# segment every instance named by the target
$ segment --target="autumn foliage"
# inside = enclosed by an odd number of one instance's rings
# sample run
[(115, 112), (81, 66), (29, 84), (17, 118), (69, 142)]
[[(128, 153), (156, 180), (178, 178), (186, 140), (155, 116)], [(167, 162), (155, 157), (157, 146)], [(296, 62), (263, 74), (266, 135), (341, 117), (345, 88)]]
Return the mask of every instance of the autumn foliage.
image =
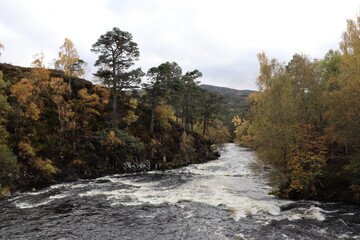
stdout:
[(275, 59), (268, 59), (264, 52), (259, 54), (260, 73), (257, 81), (260, 91), (254, 96), (246, 119), (234, 118), (236, 137), (235, 141), (240, 144), (250, 146), (255, 149), (260, 161), (270, 169), (269, 179), (272, 184), (278, 188), (276, 192), (279, 196), (298, 199), (306, 198), (332, 200), (360, 200), (360, 121), (360, 15), (355, 21), (348, 19), (348, 25), (340, 44), (340, 50), (330, 50), (322, 60), (311, 59), (307, 56), (302, 54), (295, 54), (289, 63), (280, 63)]
[[(181, 68), (175, 63), (165, 63), (159, 66), (161, 84), (152, 82), (142, 91), (129, 91), (138, 87), (143, 75), (141, 69), (126, 71), (139, 56), (137, 45), (131, 39), (131, 34), (115, 28), (107, 33), (114, 38), (108, 39), (102, 35), (92, 50), (100, 55), (96, 66), (100, 67), (96, 75), (100, 81), (100, 85), (78, 78), (85, 73), (86, 64), (79, 56), (72, 41), (66, 38), (52, 69), (45, 66), (45, 57), (43, 53), (36, 54), (30, 68), (17, 67), (7, 64), (0, 64), (0, 120), (0, 195), (19, 188), (38, 188), (54, 183), (101, 176), (105, 174), (123, 173), (129, 171), (141, 171), (155, 168), (160, 169), (175, 167), (216, 158), (212, 145), (227, 141), (227, 130), (212, 112), (208, 112), (208, 124), (198, 132), (206, 131), (206, 137), (194, 131), (194, 125), (200, 125), (203, 118), (201, 100), (208, 93), (201, 90), (196, 79), (202, 74), (197, 70), (181, 75)], [(105, 61), (103, 56), (107, 54), (103, 46), (116, 48), (118, 58), (113, 63), (110, 58)], [(114, 70), (112, 74), (108, 75), (109, 66)], [(126, 45), (125, 40), (132, 46)]]

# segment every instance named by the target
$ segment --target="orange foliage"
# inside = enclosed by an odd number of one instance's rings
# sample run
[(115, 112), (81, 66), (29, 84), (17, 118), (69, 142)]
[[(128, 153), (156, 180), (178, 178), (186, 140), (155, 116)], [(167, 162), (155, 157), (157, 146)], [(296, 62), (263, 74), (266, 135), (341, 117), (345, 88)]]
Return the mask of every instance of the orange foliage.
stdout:
[(116, 136), (116, 133), (113, 131), (109, 131), (107, 134), (107, 135), (106, 139), (102, 140), (100, 143), (108, 149), (114, 149), (118, 147), (119, 146), (124, 144), (124, 141)]
[(289, 193), (294, 191), (303, 195), (304, 196), (316, 196), (319, 187), (321, 187), (321, 183), (320, 179), (326, 166), (327, 158), (326, 159), (327, 149), (324, 139), (314, 128), (311, 124), (301, 124), (301, 128), (297, 143), (291, 146), (291, 152), (288, 163), (289, 167), (289, 172), (290, 186), (286, 191)]

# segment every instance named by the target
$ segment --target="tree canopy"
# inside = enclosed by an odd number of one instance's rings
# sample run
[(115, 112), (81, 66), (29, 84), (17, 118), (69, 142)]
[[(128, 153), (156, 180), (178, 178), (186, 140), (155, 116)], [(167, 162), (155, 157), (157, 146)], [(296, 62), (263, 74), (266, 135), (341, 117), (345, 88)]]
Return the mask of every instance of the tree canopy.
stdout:
[(329, 50), (322, 60), (316, 60), (302, 54), (295, 54), (287, 64), (281, 64), (275, 59), (269, 60), (264, 52), (258, 55), (260, 71), (257, 81), (259, 86), (260, 92), (254, 96), (248, 115), (248, 120), (234, 118), (234, 123), (236, 127), (236, 142), (255, 148), (258, 155), (263, 164), (272, 167), (270, 177), (274, 186), (278, 188), (278, 195), (291, 198), (334, 199), (360, 200), (360, 157), (360, 66), (360, 16), (356, 21), (348, 20), (347, 29), (343, 34), (339, 50)]
[(134, 63), (139, 57), (140, 53), (137, 45), (133, 40), (131, 33), (123, 31), (115, 27), (113, 29), (100, 36), (98, 40), (92, 45), (91, 51), (99, 55), (94, 65), (100, 67), (96, 75), (97, 76), (104, 80), (104, 84), (110, 84), (112, 91), (112, 124), (114, 128), (117, 124), (118, 114), (117, 92), (125, 89), (132, 88), (136, 84), (140, 83), (140, 76), (142, 76), (142, 71), (138, 69), (126, 72)]

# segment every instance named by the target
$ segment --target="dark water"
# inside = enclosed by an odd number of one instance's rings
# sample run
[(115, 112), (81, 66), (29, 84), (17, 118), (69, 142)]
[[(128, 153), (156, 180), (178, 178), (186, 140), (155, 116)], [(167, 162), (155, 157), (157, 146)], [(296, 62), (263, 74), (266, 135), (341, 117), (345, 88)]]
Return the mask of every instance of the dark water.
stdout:
[(11, 198), (0, 200), (0, 239), (172, 239), (297, 239), (360, 239), (360, 207), (337, 203), (326, 203), (307, 201), (296, 202), (280, 200), (266, 193), (271, 190), (263, 179), (250, 171), (249, 165), (254, 159), (253, 153), (229, 143), (224, 150), (221, 159), (199, 165), (193, 165), (180, 169), (163, 172), (152, 172), (137, 174), (109, 176), (97, 179), (56, 185), (38, 192), (21, 194)]

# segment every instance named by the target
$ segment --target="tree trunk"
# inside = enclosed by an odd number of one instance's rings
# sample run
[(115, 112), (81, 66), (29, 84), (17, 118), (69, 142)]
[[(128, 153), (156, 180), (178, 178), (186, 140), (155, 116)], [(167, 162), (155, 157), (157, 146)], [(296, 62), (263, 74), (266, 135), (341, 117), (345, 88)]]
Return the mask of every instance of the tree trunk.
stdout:
[(203, 127), (203, 131), (202, 134), (204, 138), (205, 136), (207, 124), (207, 119), (205, 115), (204, 117)]
[(113, 94), (112, 103), (113, 110), (112, 115), (112, 126), (113, 128), (117, 128), (117, 123), (116, 125), (117, 119), (117, 92), (116, 75), (116, 70), (114, 66), (113, 69), (113, 79), (112, 96)]
[(151, 116), (150, 127), (149, 132), (150, 130), (150, 134), (153, 134), (154, 129), (155, 117), (155, 107), (153, 107), (152, 110)]

